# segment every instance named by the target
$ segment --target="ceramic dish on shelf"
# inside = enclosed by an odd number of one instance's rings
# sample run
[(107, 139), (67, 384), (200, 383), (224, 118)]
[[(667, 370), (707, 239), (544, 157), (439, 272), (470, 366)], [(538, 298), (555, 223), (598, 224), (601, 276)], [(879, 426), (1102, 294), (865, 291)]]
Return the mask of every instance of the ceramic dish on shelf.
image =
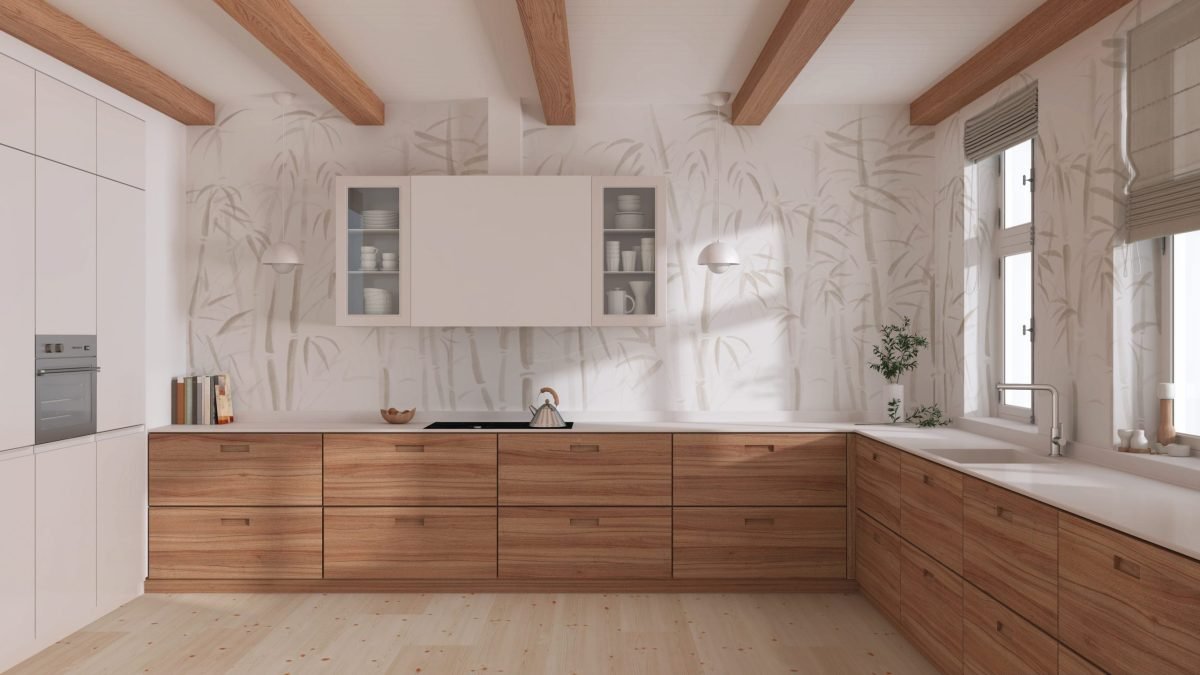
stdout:
[(632, 194), (618, 195), (616, 200), (617, 210), (620, 212), (638, 212), (641, 208), (641, 199), (640, 195)]
[(384, 420), (391, 424), (405, 424), (412, 420), (415, 415), (415, 408), (404, 410), (398, 410), (394, 408), (380, 409), (380, 413)]
[(621, 212), (614, 215), (614, 225), (616, 229), (642, 229), (644, 225), (645, 219), (644, 214), (639, 212)]

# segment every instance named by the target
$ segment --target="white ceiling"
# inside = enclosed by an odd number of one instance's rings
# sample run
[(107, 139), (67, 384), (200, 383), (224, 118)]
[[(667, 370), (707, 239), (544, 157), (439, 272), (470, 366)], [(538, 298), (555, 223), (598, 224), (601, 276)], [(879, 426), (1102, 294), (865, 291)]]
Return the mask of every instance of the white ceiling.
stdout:
[[(706, 91), (737, 91), (788, 0), (566, 0), (577, 98), (582, 103), (700, 103)], [(512, 93), (530, 100), (537, 96), (514, 0), (292, 0), (384, 101), (412, 101), (486, 97)], [(1041, 0), (857, 0), (785, 96), (786, 103), (907, 103), (1039, 4)], [(55, 5), (218, 104), (285, 90), (315, 97), (311, 89), (210, 0), (50, 0)]]

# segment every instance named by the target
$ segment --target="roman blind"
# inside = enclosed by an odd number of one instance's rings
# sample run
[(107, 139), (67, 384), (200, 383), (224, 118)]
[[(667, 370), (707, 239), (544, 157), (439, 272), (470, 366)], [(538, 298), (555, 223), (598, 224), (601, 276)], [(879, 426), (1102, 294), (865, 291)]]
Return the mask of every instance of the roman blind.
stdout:
[(1200, 229), (1200, 2), (1184, 0), (1131, 30), (1128, 35), (1128, 131), (1127, 136), (1128, 158), (1132, 177), (1128, 187), (1127, 240), (1135, 241)]
[(1007, 148), (1036, 136), (1038, 121), (1038, 83), (1034, 83), (1007, 97), (987, 110), (967, 120), (964, 131), (964, 152), (968, 162), (977, 162), (1000, 152)]

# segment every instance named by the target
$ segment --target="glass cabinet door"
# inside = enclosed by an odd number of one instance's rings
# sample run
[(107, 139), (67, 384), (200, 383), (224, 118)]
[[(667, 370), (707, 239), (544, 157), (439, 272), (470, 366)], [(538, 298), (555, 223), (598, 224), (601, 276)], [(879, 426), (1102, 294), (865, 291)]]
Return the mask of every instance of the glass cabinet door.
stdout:
[(622, 326), (659, 326), (665, 324), (666, 270), (666, 240), (665, 178), (657, 177), (593, 177), (593, 184), (593, 325)]
[(337, 325), (409, 325), (409, 200), (409, 179), (405, 177), (339, 177), (337, 183), (338, 249), (337, 254)]

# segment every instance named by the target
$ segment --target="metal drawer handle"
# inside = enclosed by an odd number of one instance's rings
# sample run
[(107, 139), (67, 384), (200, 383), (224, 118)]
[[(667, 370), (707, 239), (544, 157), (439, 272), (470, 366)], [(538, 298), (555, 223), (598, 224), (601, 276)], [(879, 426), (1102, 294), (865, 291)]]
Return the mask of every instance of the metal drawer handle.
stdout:
[(92, 367), (53, 368), (43, 369), (36, 369), (36, 376), (77, 373), (99, 373), (102, 369), (96, 365)]
[(933, 578), (933, 575), (928, 569), (922, 568), (922, 572), (924, 577), (927, 578)]
[(409, 525), (421, 527), (425, 526), (425, 518), (421, 517), (395, 517), (394, 520), (395, 524), (400, 525)]
[(423, 453), (426, 448), (422, 445), (410, 445), (396, 444), (393, 449), (397, 452), (406, 452)]
[(250, 518), (222, 518), (220, 522), (224, 526), (250, 526)]
[(220, 445), (220, 452), (227, 453), (245, 453), (250, 451), (249, 445), (244, 444), (240, 445)]
[(1004, 625), (1001, 621), (997, 620), (996, 623), (996, 631), (999, 632), (1003, 632), (1004, 626)]
[(569, 521), (571, 527), (599, 527), (599, 518), (571, 518)]
[(593, 453), (597, 453), (601, 450), (598, 445), (587, 445), (573, 444), (569, 446), (570, 452)]
[(931, 480), (930, 476), (926, 474), (922, 474), (922, 483), (926, 485), (930, 485), (931, 484)]
[(871, 459), (874, 461), (878, 461), (879, 457), (878, 453), (873, 451), (871, 455)]
[(747, 450), (764, 450), (767, 452), (775, 452), (775, 446), (772, 444), (765, 444), (763, 445), (746, 445), (745, 448)]
[(744, 518), (744, 525), (749, 526), (773, 526), (775, 522), (775, 518)]
[(1141, 570), (1140, 565), (1114, 554), (1113, 559), (1113, 567), (1118, 571), (1140, 580), (1141, 578)]
[(1012, 512), (1008, 510), (1001, 506), (995, 506), (995, 512), (996, 516), (1005, 520), (1012, 522), (1013, 520), (1013, 516)]

